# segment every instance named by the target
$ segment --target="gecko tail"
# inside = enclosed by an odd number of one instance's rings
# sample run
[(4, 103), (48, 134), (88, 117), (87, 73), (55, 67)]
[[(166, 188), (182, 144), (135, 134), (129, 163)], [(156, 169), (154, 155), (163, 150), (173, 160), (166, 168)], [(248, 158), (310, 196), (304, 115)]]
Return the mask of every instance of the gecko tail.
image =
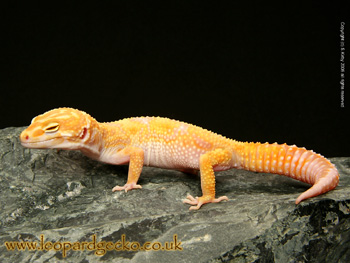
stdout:
[(297, 198), (295, 203), (297, 204), (304, 200), (327, 192), (335, 188), (339, 182), (339, 174), (336, 168), (331, 162), (321, 155), (303, 148), (299, 148), (295, 145), (289, 146), (286, 144), (275, 144), (245, 143), (241, 143), (239, 149), (241, 159), (240, 162), (240, 168), (252, 171), (273, 173), (287, 176), (292, 178), (312, 185), (313, 186), (303, 193)]
[(301, 194), (296, 200), (295, 203), (298, 204), (302, 201), (309, 198), (314, 197), (327, 192), (334, 189), (338, 184), (339, 180), (339, 175), (336, 169), (332, 169), (327, 172), (326, 172), (324, 176), (317, 181), (316, 181), (314, 185), (306, 191)]

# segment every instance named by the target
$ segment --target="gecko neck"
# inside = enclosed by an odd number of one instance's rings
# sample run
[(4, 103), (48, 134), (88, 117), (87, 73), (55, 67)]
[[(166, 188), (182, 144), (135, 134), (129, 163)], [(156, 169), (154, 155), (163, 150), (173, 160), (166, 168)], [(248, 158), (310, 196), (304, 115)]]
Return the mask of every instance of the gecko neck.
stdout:
[(80, 149), (85, 155), (96, 160), (108, 163), (108, 156), (122, 149), (130, 142), (130, 138), (126, 134), (122, 126), (119, 122), (100, 123), (95, 121), (90, 133), (90, 137), (83, 145)]
[(95, 120), (91, 118), (86, 136), (86, 138), (82, 140), (79, 150), (85, 155), (93, 159), (94, 159), (98, 160), (104, 147), (103, 130), (100, 123)]

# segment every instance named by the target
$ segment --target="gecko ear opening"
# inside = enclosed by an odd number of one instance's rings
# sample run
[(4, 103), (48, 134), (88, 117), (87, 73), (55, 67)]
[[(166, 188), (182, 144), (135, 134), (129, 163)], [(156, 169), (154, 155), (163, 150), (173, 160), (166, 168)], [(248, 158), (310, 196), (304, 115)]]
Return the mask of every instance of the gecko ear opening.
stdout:
[(59, 123), (53, 122), (55, 123), (52, 123), (48, 124), (44, 129), (46, 134), (47, 133), (53, 133), (57, 131), (58, 131), (59, 127)]
[(80, 139), (84, 139), (86, 137), (87, 133), (87, 129), (88, 128), (84, 127), (80, 135)]

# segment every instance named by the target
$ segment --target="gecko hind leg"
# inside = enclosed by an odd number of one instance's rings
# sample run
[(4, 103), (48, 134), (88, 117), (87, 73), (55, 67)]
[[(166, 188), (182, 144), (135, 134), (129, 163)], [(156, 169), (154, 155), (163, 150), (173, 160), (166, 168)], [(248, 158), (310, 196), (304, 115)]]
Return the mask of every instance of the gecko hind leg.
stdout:
[(190, 210), (198, 210), (203, 204), (210, 203), (217, 203), (228, 199), (225, 195), (215, 199), (215, 180), (214, 167), (220, 165), (225, 166), (229, 166), (232, 160), (232, 151), (225, 149), (218, 149), (211, 151), (204, 154), (200, 157), (200, 167), (201, 185), (203, 196), (195, 198), (190, 195), (185, 199), (184, 198), (183, 203), (191, 204)]

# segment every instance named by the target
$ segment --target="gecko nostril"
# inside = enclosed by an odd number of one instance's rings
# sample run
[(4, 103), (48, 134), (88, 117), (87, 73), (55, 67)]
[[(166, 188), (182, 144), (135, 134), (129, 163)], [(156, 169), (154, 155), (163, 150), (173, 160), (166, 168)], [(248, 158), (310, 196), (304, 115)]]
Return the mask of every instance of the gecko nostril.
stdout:
[(28, 133), (24, 131), (24, 132), (21, 133), (20, 137), (20, 141), (23, 142), (27, 141), (31, 138), (30, 137)]

